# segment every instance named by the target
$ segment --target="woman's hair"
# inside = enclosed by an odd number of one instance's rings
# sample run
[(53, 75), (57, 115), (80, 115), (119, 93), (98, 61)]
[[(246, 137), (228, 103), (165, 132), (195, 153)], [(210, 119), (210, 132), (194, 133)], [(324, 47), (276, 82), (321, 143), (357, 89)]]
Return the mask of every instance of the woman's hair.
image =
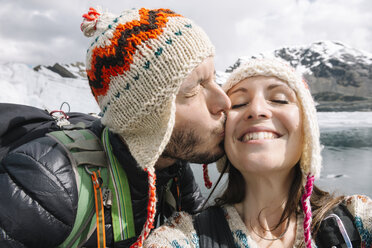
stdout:
[[(314, 238), (324, 217), (327, 212), (342, 201), (344, 197), (342, 196), (336, 197), (328, 192), (320, 189), (314, 185), (313, 192), (310, 199), (310, 202), (312, 210), (312, 218), (313, 218), (311, 227), (313, 238)], [(226, 160), (226, 164), (228, 172), (227, 188), (220, 197), (216, 198), (215, 203), (218, 207), (227, 204), (234, 204), (242, 202), (245, 196), (245, 182), (242, 175), (231, 163), (227, 158)], [(287, 201), (283, 212), (280, 219), (275, 228), (279, 226), (284, 221), (293, 213), (299, 214), (302, 207), (301, 202), (301, 195), (303, 194), (304, 188), (303, 183), (304, 179), (301, 173), (300, 165), (299, 161), (294, 167), (294, 176), (288, 195), (288, 201)]]

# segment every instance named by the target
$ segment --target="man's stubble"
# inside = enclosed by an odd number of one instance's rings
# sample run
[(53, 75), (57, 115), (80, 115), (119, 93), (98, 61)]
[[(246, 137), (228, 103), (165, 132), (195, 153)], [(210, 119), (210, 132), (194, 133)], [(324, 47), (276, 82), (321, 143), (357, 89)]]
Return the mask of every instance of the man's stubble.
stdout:
[[(209, 145), (207, 141), (209, 137), (205, 134), (204, 139), (198, 135), (194, 128), (190, 128), (182, 127), (184, 128), (174, 129), (171, 137), (169, 142), (166, 147), (162, 155), (163, 158), (169, 158), (178, 160), (187, 161), (192, 163), (205, 164), (212, 163), (216, 161), (224, 155), (224, 151), (223, 140), (217, 145), (219, 147), (218, 151), (211, 151), (212, 149), (217, 150), (213, 147), (205, 147)], [(213, 130), (210, 135), (212, 136), (222, 134), (224, 125), (220, 125), (222, 126)]]

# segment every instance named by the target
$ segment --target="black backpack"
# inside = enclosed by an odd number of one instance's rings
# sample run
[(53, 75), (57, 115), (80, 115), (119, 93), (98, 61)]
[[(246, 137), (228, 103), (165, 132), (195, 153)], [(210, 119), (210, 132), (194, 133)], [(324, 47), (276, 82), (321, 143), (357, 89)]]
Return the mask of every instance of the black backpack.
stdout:
[[(361, 239), (353, 220), (353, 217), (345, 205), (342, 203), (330, 210), (326, 218), (322, 221), (315, 240), (318, 248), (325, 248), (332, 247), (345, 248), (350, 247), (350, 242), (352, 245), (352, 247), (361, 247)], [(343, 235), (343, 231), (346, 231), (347, 237)], [(345, 244), (349, 242), (349, 245)]]
[[(42, 137), (49, 132), (62, 130), (57, 124), (56, 118), (51, 115), (48, 111), (33, 107), (24, 105), (5, 103), (0, 103), (0, 162), (4, 156), (12, 150), (32, 140)], [(80, 122), (85, 123), (88, 127), (93, 121), (97, 120), (97, 118), (87, 114), (74, 112), (65, 113), (69, 117), (68, 121), (72, 124), (76, 124)]]
[[(200, 248), (234, 248), (235, 246), (234, 239), (225, 217), (224, 211), (220, 207), (214, 206), (206, 209), (193, 217), (194, 227), (199, 238), (199, 244)], [(346, 245), (347, 240), (343, 237), (342, 232), (337, 221), (341, 220), (353, 247), (360, 247), (361, 241), (359, 234), (353, 221), (353, 217), (347, 209), (345, 205), (341, 203), (332, 209), (327, 215), (329, 218), (326, 217), (321, 223), (316, 239), (316, 243), (317, 247), (322, 248), (331, 247), (344, 248), (351, 247)]]
[[(75, 245), (85, 243), (92, 233), (95, 227), (96, 219), (93, 218), (95, 213), (100, 216), (104, 215), (103, 202), (105, 202), (109, 193), (107, 185), (109, 181), (106, 157), (100, 139), (88, 129), (98, 118), (87, 114), (79, 113), (65, 113), (59, 110), (50, 112), (44, 110), (29, 106), (14, 104), (0, 103), (0, 163), (7, 154), (14, 149), (30, 141), (47, 135), (58, 142), (65, 148), (72, 165), (76, 168), (75, 176), (77, 177), (79, 194), (77, 213), (73, 229), (67, 239), (58, 247), (75, 247)], [(100, 187), (93, 187), (94, 182), (100, 182)], [(100, 247), (104, 247), (105, 239), (101, 239)], [(104, 226), (103, 218), (101, 218), (99, 224)], [(105, 235), (103, 230), (99, 235)], [(100, 175), (98, 180), (96, 174)], [(91, 174), (97, 178), (95, 180)]]
[(225, 214), (221, 207), (215, 206), (207, 208), (198, 214), (193, 216), (194, 227), (199, 238), (199, 244), (200, 248), (224, 248), (235, 247), (234, 239), (225, 216)]

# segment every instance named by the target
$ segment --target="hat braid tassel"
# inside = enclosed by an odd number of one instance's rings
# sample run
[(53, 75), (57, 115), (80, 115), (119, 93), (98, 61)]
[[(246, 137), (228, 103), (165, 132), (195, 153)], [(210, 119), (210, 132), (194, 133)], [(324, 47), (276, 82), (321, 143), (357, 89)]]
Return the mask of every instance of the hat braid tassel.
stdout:
[(148, 236), (150, 232), (154, 227), (153, 225), (156, 211), (156, 189), (155, 185), (156, 181), (156, 175), (154, 171), (154, 169), (143, 169), (148, 173), (149, 195), (149, 199), (147, 209), (147, 218), (141, 233), (136, 242), (129, 247), (134, 248), (142, 247), (144, 241)]
[(307, 178), (306, 184), (304, 189), (304, 193), (301, 198), (302, 207), (304, 212), (304, 224), (303, 222), (304, 232), (305, 242), (306, 248), (311, 248), (311, 230), (312, 214), (310, 202), (310, 198), (312, 193), (314, 181), (314, 176), (308, 175)]
[(210, 189), (212, 185), (212, 181), (211, 183), (210, 178), (208, 172), (208, 164), (203, 164), (203, 175), (205, 186), (208, 189)]

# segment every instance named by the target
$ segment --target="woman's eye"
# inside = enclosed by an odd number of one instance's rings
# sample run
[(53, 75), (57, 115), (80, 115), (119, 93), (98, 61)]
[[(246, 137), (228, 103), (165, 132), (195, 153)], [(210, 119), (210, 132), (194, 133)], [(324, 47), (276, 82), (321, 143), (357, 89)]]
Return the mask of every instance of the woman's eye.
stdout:
[(290, 103), (286, 100), (272, 100), (270, 101), (276, 103), (281, 104), (286, 104)]
[(230, 108), (234, 109), (242, 107), (246, 105), (248, 103), (241, 103), (243, 104), (238, 104), (232, 105), (232, 107)]

